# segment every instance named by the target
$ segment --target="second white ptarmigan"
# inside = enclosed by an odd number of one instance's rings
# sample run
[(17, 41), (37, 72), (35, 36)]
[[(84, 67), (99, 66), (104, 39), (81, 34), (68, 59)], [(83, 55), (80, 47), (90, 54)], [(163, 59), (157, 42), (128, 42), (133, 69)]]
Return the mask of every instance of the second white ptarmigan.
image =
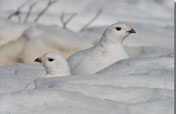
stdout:
[(76, 53), (70, 56), (67, 60), (69, 64), (71, 71), (72, 75), (81, 74), (93, 74), (101, 70), (115, 62), (122, 59), (128, 58), (128, 56), (123, 47), (123, 42), (126, 37), (131, 33), (136, 33), (134, 29), (123, 23), (115, 23), (115, 24), (108, 26), (104, 32), (100, 40), (95, 46), (90, 48)]
[(64, 57), (63, 58), (60, 54), (52, 52), (48, 52), (50, 53), (47, 53), (40, 57), (35, 59), (35, 62), (38, 62), (43, 65), (46, 71), (46, 73), (47, 77), (51, 77), (66, 76), (71, 75), (70, 69), (68, 64)]

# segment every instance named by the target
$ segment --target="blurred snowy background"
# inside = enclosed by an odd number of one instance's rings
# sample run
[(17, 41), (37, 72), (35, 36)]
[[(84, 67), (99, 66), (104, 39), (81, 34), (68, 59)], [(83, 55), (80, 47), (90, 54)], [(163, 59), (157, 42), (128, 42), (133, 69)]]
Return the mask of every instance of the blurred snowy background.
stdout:
[[(144, 114), (173, 114), (174, 78), (174, 27), (174, 1), (170, 0), (81, 0), (0, 0), (0, 66), (0, 94), (0, 114), (80, 114)], [(122, 60), (117, 62), (94, 75), (61, 77), (55, 78), (46, 78), (44, 69), (39, 65), (34, 64), (34, 59), (42, 55), (46, 52), (51, 51), (57, 52), (61, 54), (66, 58), (77, 51), (89, 48), (97, 43), (105, 28), (105, 27), (116, 22), (123, 22), (127, 23), (136, 30), (137, 34), (129, 36), (124, 42), (125, 48), (131, 59)]]

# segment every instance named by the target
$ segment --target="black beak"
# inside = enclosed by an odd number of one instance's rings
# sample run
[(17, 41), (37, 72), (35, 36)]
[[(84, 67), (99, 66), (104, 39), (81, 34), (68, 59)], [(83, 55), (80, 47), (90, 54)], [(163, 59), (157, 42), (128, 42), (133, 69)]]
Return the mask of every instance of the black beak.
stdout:
[(36, 62), (42, 63), (41, 62), (43, 61), (39, 58), (37, 58), (33, 61)]
[(135, 33), (137, 32), (133, 29), (132, 29), (127, 32), (131, 33)]

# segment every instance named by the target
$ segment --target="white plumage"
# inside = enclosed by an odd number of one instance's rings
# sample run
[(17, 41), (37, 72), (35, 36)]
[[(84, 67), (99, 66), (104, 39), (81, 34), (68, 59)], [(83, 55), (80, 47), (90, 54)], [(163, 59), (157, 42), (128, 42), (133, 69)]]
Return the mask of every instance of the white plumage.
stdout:
[(66, 76), (71, 75), (70, 69), (68, 64), (67, 62), (60, 54), (52, 52), (48, 52), (50, 53), (47, 53), (40, 57), (36, 59), (35, 58), (35, 62), (38, 62), (42, 64), (45, 69), (47, 74), (46, 73), (47, 77), (53, 77), (62, 76)]
[(123, 47), (123, 44), (122, 44), (125, 38), (131, 33), (135, 33), (135, 30), (125, 24), (121, 23), (117, 23), (112, 25), (111, 25), (108, 27), (107, 28), (103, 34), (100, 40), (96, 45), (91, 48), (78, 52), (74, 54), (67, 59), (71, 69), (71, 72), (73, 75), (78, 74), (91, 74), (95, 73), (100, 70), (101, 70), (106, 67), (119, 60), (123, 59), (128, 58), (128, 56)]

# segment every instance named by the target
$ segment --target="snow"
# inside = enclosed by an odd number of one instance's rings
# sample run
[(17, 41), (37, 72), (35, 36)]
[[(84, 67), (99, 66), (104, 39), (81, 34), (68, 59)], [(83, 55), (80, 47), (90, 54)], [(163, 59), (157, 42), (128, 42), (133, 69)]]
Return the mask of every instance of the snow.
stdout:
[[(44, 7), (48, 0), (45, 0), (36, 6), (30, 16), (28, 23), (22, 23), (29, 6), (22, 8), (22, 20), (20, 24), (17, 17), (11, 20), (7, 20), (8, 15), (12, 13), (24, 0), (0, 0), (0, 45), (7, 48), (0, 47), (0, 52), (8, 52), (7, 49), (14, 53), (0, 54), (0, 61), (6, 62), (5, 66), (0, 66), (0, 114), (174, 114), (174, 42), (173, 12), (174, 4), (173, 0), (88, 0), (61, 0), (49, 8), (45, 15), (40, 19), (38, 23), (33, 23), (36, 14)], [(54, 77), (48, 78), (44, 69), (41, 65), (33, 64), (34, 59), (40, 56), (47, 51), (55, 51), (62, 54), (66, 57), (75, 52), (89, 47), (97, 43), (106, 26), (120, 21), (122, 21), (128, 24), (136, 30), (137, 34), (129, 36), (124, 42), (125, 48), (131, 58), (118, 61), (93, 75), (80, 75), (60, 77)], [(59, 19), (62, 12), (70, 14), (77, 13), (76, 17), (66, 26), (70, 29), (63, 29)], [(78, 32), (96, 13), (102, 6), (103, 11), (99, 18), (86, 30), (81, 33)], [(10, 41), (17, 42), (16, 46), (11, 45)], [(21, 60), (15, 61), (7, 67), (11, 60)], [(21, 45), (21, 38), (25, 45)], [(22, 47), (16, 51), (18, 45)], [(25, 63), (33, 63), (31, 64), (23, 64)], [(42, 51), (39, 54), (38, 50)]]
[[(41, 91), (35, 90), (26, 92), (14, 93), (13, 96), (5, 96), (7, 97), (2, 100), (8, 100), (9, 102), (9, 97), (11, 98), (9, 103), (7, 104), (3, 104), (2, 108), (3, 107), (8, 107), (15, 114), (24, 114), (24, 113), (28, 114), (32, 113), (37, 114), (46, 114), (50, 113), (55, 114), (59, 113), (64, 114), (76, 114), (83, 113), (88, 114), (92, 113), (94, 114), (98, 113), (107, 114), (105, 113), (114, 114), (118, 114), (116, 113), (123, 114), (128, 114), (143, 113), (145, 114), (153, 112), (156, 114), (156, 113), (161, 114), (170, 113), (174, 112), (172, 110), (168, 110), (169, 107), (172, 106), (173, 102), (170, 98), (153, 100), (151, 101), (141, 103), (137, 103), (133, 105), (125, 103), (115, 102), (114, 102), (107, 100), (100, 100), (90, 97), (86, 97), (79, 93), (63, 91), (61, 90), (57, 90), (49, 89), (46, 93), (46, 89), (44, 90), (39, 90)], [(16, 106), (11, 106), (11, 104), (14, 104), (15, 102)], [(25, 104), (21, 105), (22, 102), (25, 102)], [(40, 100), (38, 97), (35, 96), (40, 96)], [(173, 110), (173, 107), (169, 108)], [(139, 107), (140, 104), (140, 109)], [(146, 111), (143, 110), (145, 109)]]
[(171, 57), (150, 57), (140, 58), (128, 59), (119, 61), (104, 69), (103, 70), (98, 72), (98, 74), (125, 74), (144, 74), (148, 75), (153, 74), (161, 75), (164, 74), (168, 74), (172, 75), (174, 74), (173, 69), (174, 71), (174, 61), (173, 56)]
[[(137, 113), (152, 114), (173, 114), (174, 83), (173, 68), (173, 55), (171, 54), (162, 57), (148, 58), (139, 58), (124, 60), (122, 60), (110, 66), (99, 73), (94, 75), (89, 75), (71, 76), (50, 78), (46, 78), (44, 69), (40, 65), (21, 64), (17, 64), (13, 66), (9, 67), (0, 67), (1, 74), (0, 78), (3, 83), (1, 83), (1, 108), (0, 112), (4, 114), (10, 114), (8, 113), (19, 114), (28, 114), (32, 113), (37, 114), (54, 113), (67, 114), (88, 113), (86, 114), (94, 113), (92, 114), (100, 113), (104, 114), (108, 113), (113, 114), (133, 114)], [(121, 66), (121, 69), (119, 71), (114, 68), (120, 68), (117, 66)], [(155, 71), (157, 72), (152, 72), (156, 67), (160, 68)], [(126, 70), (126, 65), (130, 68)], [(146, 65), (144, 72), (142, 69)], [(3, 72), (3, 70), (7, 70), (9, 72)], [(135, 66), (130, 66), (130, 64), (134, 64)], [(148, 75), (145, 71), (150, 72)], [(150, 63), (150, 67), (146, 67), (149, 65)]]
[[(58, 88), (69, 91), (76, 91), (82, 93), (87, 96), (95, 97), (101, 99), (109, 99), (109, 100), (121, 102), (126, 103), (137, 103), (147, 101), (153, 99), (160, 98), (173, 97), (173, 86), (169, 80), (165, 81), (159, 80), (160, 81), (152, 80), (154, 78), (151, 78), (147, 80), (140, 83), (134, 84), (138, 81), (141, 81), (145, 77), (141, 78), (138, 76), (132, 77), (124, 76), (117, 76), (119, 77), (104, 75), (106, 76), (97, 76), (99, 75), (90, 77), (86, 77), (86, 79), (80, 78), (82, 79), (79, 78), (76, 80), (72, 79), (68, 81), (61, 82), (61, 80), (60, 79), (50, 80), (45, 81), (41, 79), (35, 80), (35, 86), (37, 89), (40, 88)], [(151, 83), (151, 79), (154, 84), (151, 84), (150, 86), (146, 85)], [(106, 81), (103, 80), (107, 78), (113, 78)], [(162, 86), (162, 82), (166, 83), (164, 87)], [(126, 79), (126, 82), (122, 81), (122, 79), (124, 80)], [(134, 81), (130, 83), (129, 80)], [(67, 79), (69, 78), (65, 78), (65, 80)], [(129, 79), (128, 81), (127, 79), (128, 77)], [(160, 89), (162, 88), (166, 88), (164, 89)]]

